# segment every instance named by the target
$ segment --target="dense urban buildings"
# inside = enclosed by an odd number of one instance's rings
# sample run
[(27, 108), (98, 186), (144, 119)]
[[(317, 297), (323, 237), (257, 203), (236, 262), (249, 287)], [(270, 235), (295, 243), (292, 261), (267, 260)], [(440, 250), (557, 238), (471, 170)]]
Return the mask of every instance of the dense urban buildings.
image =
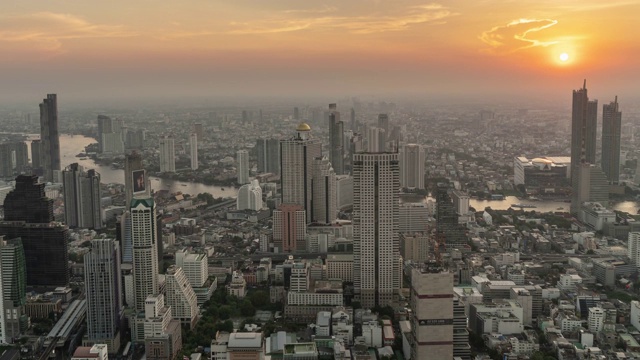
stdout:
[(619, 184), (620, 172), (621, 133), (622, 125), (621, 120), (622, 116), (618, 105), (617, 96), (614, 101), (608, 104), (603, 105), (602, 132), (602, 156), (601, 167), (607, 178), (611, 184)]
[(65, 221), (68, 226), (72, 228), (81, 228), (102, 229), (101, 191), (100, 186), (100, 175), (96, 171), (92, 169), (85, 172), (81, 165), (74, 163), (67, 167), (62, 173), (65, 208)]
[(40, 165), (44, 168), (42, 172), (46, 181), (55, 181), (54, 173), (61, 171), (61, 163), (58, 116), (57, 94), (48, 94), (46, 99), (40, 104), (40, 141), (41, 149), (39, 150), (40, 156)]

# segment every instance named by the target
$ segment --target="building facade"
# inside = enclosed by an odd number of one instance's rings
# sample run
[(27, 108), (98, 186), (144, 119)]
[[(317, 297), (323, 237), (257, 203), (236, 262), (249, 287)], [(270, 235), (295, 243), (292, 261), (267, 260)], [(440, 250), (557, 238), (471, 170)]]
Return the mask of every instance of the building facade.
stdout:
[(92, 169), (85, 172), (82, 166), (77, 163), (73, 163), (63, 170), (63, 184), (65, 208), (65, 221), (68, 226), (72, 228), (88, 228), (97, 230), (102, 228), (101, 194), (100, 183), (100, 174)]
[(157, 294), (159, 289), (158, 284), (158, 239), (156, 213), (156, 206), (154, 200), (150, 199), (136, 199), (132, 200), (130, 208), (131, 221), (133, 264), (133, 273), (135, 296), (135, 309), (139, 311), (144, 310), (145, 302), (149, 295)]
[(618, 184), (620, 175), (621, 127), (621, 114), (616, 97), (614, 101), (608, 104), (603, 105), (602, 132), (602, 150), (601, 167), (610, 183), (614, 184)]

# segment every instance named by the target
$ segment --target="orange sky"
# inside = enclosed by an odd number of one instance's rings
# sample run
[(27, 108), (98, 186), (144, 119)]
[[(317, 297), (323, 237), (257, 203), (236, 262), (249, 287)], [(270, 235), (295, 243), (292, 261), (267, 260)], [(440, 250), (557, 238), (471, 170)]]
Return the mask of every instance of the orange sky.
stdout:
[[(267, 95), (333, 94), (337, 96), (365, 94), (466, 94), (479, 91), (500, 95), (514, 92), (562, 94), (578, 87), (586, 76), (595, 95), (631, 94), (639, 80), (640, 33), (634, 25), (640, 15), (640, 1), (630, 0), (528, 1), (454, 0), (437, 2), (406, 0), (391, 1), (335, 0), (320, 2), (285, 0), (112, 0), (103, 2), (80, 0), (26, 0), (0, 2), (0, 79), (4, 78), (0, 93), (5, 98), (39, 97), (52, 91), (80, 98), (89, 92), (95, 96), (218, 95)], [(558, 60), (561, 53), (567, 53), (570, 59), (564, 63)]]

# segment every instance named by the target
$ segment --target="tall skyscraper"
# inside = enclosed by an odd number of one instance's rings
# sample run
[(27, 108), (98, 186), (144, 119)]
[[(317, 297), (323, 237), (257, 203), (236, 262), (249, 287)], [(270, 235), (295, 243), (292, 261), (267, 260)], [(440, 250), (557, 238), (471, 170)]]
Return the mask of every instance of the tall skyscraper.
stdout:
[(293, 114), (293, 119), (297, 121), (298, 120), (300, 120), (300, 116), (299, 109), (298, 107), (294, 107)]
[(31, 143), (31, 167), (34, 174), (38, 175), (42, 175), (42, 162), (41, 164), (42, 157), (41, 152), (42, 144), (42, 140), (33, 140)]
[(316, 158), (313, 164), (313, 200), (313, 209), (311, 222), (325, 223), (325, 224), (333, 222), (337, 216), (337, 185), (336, 174), (332, 168), (332, 164), (327, 158)]
[[(125, 188), (126, 204), (130, 204), (130, 203), (134, 196), (144, 198), (150, 197), (150, 184), (145, 171), (142, 157), (140, 153), (135, 150), (125, 155), (124, 171), (125, 175), (124, 184), (125, 182)], [(142, 186), (137, 182), (140, 180), (140, 176), (142, 176)], [(134, 187), (134, 182), (136, 183)]]
[(424, 189), (425, 163), (425, 153), (423, 147), (417, 144), (407, 144), (402, 147), (400, 154), (401, 188), (418, 189)]
[(237, 168), (237, 182), (241, 185), (249, 183), (250, 179), (249, 178), (249, 154), (247, 150), (238, 150), (236, 159), (237, 163), (236, 170)]
[(20, 338), (21, 332), (21, 327), (25, 328), (28, 321), (24, 312), (24, 306), (26, 302), (26, 264), (24, 251), (21, 238), (6, 240), (0, 235), (0, 288), (1, 294), (0, 298), (1, 302), (0, 323), (0, 343), (7, 344), (13, 343)]
[(336, 174), (340, 175), (344, 174), (344, 125), (343, 121), (340, 121), (340, 114), (336, 109), (335, 104), (330, 104), (329, 123), (329, 160), (331, 163)]
[(85, 172), (83, 168), (78, 163), (74, 163), (63, 170), (63, 182), (65, 209), (65, 221), (68, 226), (72, 228), (81, 228), (102, 229), (101, 197), (100, 182), (100, 174), (92, 169)]
[(388, 114), (379, 114), (378, 117), (378, 122), (377, 127), (384, 130), (385, 134), (385, 142), (390, 133), (391, 128), (390, 130), (389, 118)]
[(24, 173), (28, 165), (28, 148), (25, 142), (12, 142), (0, 144), (0, 177), (10, 177), (17, 173)]
[(255, 148), (258, 168), (257, 166), (258, 173), (267, 173), (280, 174), (280, 147), (278, 139), (258, 139)]
[(367, 130), (367, 152), (372, 153), (378, 153), (386, 151), (386, 134), (384, 128), (374, 127), (368, 127)]
[(571, 205), (571, 214), (577, 214), (583, 202), (588, 200), (580, 197), (578, 189), (585, 187), (580, 185), (581, 179), (579, 175), (581, 164), (595, 164), (597, 121), (597, 100), (589, 101), (585, 80), (583, 88), (578, 90), (573, 90), (572, 115), (571, 161), (572, 200)]
[(353, 178), (354, 198), (353, 203), (354, 289), (364, 308), (391, 305), (393, 298), (400, 288), (401, 276), (398, 262), (400, 257), (398, 232), (399, 228), (399, 191), (400, 193), (398, 153), (358, 153), (353, 155)]
[(57, 98), (56, 94), (48, 94), (46, 99), (40, 104), (40, 129), (41, 141), (40, 162), (43, 168), (43, 174), (46, 181), (54, 181), (54, 171), (61, 171), (61, 166), (60, 147), (58, 125), (58, 113)]
[(190, 136), (190, 153), (191, 169), (193, 170), (197, 170), (199, 166), (198, 165), (198, 137), (196, 133), (192, 133)]
[(621, 113), (618, 106), (617, 96), (614, 101), (609, 104), (603, 105), (602, 138), (602, 154), (601, 165), (602, 169), (610, 183), (615, 184), (619, 183), (620, 168), (621, 134)]
[(357, 131), (356, 126), (356, 120), (355, 109), (353, 108), (351, 108), (350, 115), (350, 129), (351, 131), (356, 132)]
[(175, 172), (175, 139), (171, 136), (165, 136), (160, 139), (160, 172)]
[(311, 128), (305, 123), (300, 123), (296, 129), (296, 135), (289, 139), (280, 141), (280, 161), (282, 193), (282, 204), (294, 204), (302, 206), (306, 212), (308, 221), (310, 219), (309, 215), (312, 213), (312, 184), (313, 162), (315, 158), (321, 157), (322, 153), (322, 144), (311, 136)]
[(412, 310), (411, 315), (412, 338), (411, 359), (453, 359), (454, 347), (454, 333), (453, 280), (453, 273), (445, 271), (438, 267), (429, 268), (413, 268), (411, 272), (411, 287), (410, 306)]
[(144, 199), (139, 199), (135, 198), (131, 202), (130, 206), (133, 254), (133, 270), (135, 294), (135, 309), (142, 312), (145, 308), (145, 301), (148, 295), (157, 294), (159, 290), (158, 283), (158, 238), (157, 229), (156, 206), (152, 198)]
[(25, 254), (27, 273), (27, 286), (46, 287), (67, 286), (69, 282), (68, 253), (68, 228), (58, 223), (54, 223), (53, 208), (53, 200), (47, 198), (44, 191), (45, 183), (39, 183), (36, 175), (21, 175), (16, 178), (16, 188), (6, 196), (4, 203), (5, 218), (0, 224), (0, 234), (9, 239), (21, 238)]
[(448, 192), (449, 190), (448, 186), (440, 184), (439, 185), (436, 192), (436, 230), (437, 236), (444, 238), (447, 250), (464, 247), (468, 244), (465, 227), (458, 223), (458, 216), (451, 198)]
[(283, 204), (273, 211), (273, 238), (275, 251), (279, 253), (297, 252), (306, 250), (306, 218), (304, 209), (300, 205), (290, 204)]
[(105, 344), (116, 353), (120, 347), (120, 331), (123, 320), (122, 287), (120, 263), (120, 250), (117, 242), (111, 239), (101, 238), (92, 240), (90, 251), (84, 255), (85, 282), (87, 305), (87, 334), (89, 342)]
[(99, 115), (97, 119), (98, 125), (98, 145), (100, 153), (107, 153), (120, 154), (124, 152), (125, 146), (126, 134), (123, 122), (121, 119), (112, 119), (109, 117), (103, 115)]

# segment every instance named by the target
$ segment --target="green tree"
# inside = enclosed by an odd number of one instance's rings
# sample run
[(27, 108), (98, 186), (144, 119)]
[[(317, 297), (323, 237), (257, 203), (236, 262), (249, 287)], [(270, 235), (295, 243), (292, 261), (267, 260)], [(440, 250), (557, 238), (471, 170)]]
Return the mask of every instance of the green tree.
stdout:
[(233, 309), (228, 305), (224, 305), (220, 307), (218, 311), (219, 317), (221, 320), (225, 320), (229, 319), (232, 313), (233, 313)]
[(265, 306), (269, 304), (270, 298), (269, 294), (265, 291), (263, 290), (259, 290), (250, 294), (249, 298), (253, 306), (258, 309), (262, 309)]
[(256, 312), (255, 308), (249, 299), (245, 299), (240, 305), (240, 312), (242, 316), (249, 317), (254, 316)]

